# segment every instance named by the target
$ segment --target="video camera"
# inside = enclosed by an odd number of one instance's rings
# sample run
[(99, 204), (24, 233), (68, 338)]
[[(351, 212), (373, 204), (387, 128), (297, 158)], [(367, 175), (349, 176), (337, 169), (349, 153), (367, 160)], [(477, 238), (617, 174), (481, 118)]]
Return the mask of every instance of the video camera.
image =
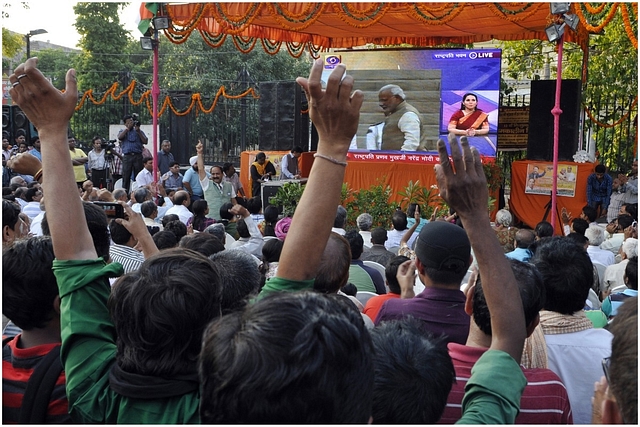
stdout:
[(105, 150), (105, 155), (108, 159), (113, 157), (113, 151), (116, 147), (115, 144), (116, 140), (115, 139), (111, 140), (107, 140), (109, 141), (103, 139), (101, 143), (101, 147)]
[(137, 113), (132, 113), (132, 116), (134, 127), (138, 127), (142, 124), (141, 123), (139, 119), (139, 114)]

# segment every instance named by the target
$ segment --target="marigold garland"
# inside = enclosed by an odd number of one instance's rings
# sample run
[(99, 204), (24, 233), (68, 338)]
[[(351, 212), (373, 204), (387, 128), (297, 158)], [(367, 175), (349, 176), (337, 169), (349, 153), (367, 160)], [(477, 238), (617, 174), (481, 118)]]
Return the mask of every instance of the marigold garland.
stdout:
[(227, 37), (227, 33), (222, 33), (215, 35), (207, 31), (203, 30), (199, 30), (200, 33), (205, 43), (211, 47), (216, 48), (222, 46)]
[(617, 121), (612, 124), (608, 124), (600, 122), (599, 120), (595, 118), (589, 109), (585, 107), (584, 109), (591, 121), (597, 125), (601, 127), (608, 128), (612, 128), (624, 122), (629, 116), (636, 106), (638, 101), (638, 96), (636, 96), (632, 104), (627, 112)]
[(609, 3), (603, 2), (598, 6), (594, 7), (589, 3), (584, 3), (584, 5), (587, 11), (591, 14), (598, 14), (602, 12), (607, 5)]
[[(251, 95), (255, 100), (261, 97), (255, 93), (254, 88), (249, 88), (238, 95), (229, 95), (226, 91), (225, 87), (221, 86), (217, 92), (214, 100), (211, 106), (207, 110), (202, 103), (202, 97), (200, 93), (192, 94), (191, 104), (183, 111), (178, 111), (173, 104), (171, 98), (167, 95), (162, 102), (161, 107), (158, 113), (158, 117), (162, 116), (168, 107), (175, 115), (184, 116), (190, 113), (196, 105), (200, 108), (196, 112), (201, 111), (208, 114), (214, 110), (220, 96), (229, 99), (239, 99)], [(147, 90), (143, 92), (140, 98), (137, 102), (133, 100), (132, 96), (136, 85), (136, 81), (132, 81), (120, 94), (115, 94), (119, 84), (116, 82), (105, 92), (99, 101), (94, 98), (92, 89), (86, 90), (78, 104), (75, 108), (75, 111), (79, 111), (84, 105), (85, 101), (88, 99), (95, 105), (100, 105), (104, 104), (109, 96), (114, 100), (118, 100), (126, 94), (129, 98), (131, 104), (136, 106), (145, 103), (150, 114), (153, 114), (151, 91)]]
[[(424, 23), (430, 25), (443, 25), (448, 23), (460, 14), (464, 10), (466, 5), (462, 3), (450, 3), (451, 6), (445, 15), (435, 16), (435, 10), (443, 10), (442, 7), (436, 8), (431, 8), (427, 6), (420, 6), (420, 3), (413, 3), (409, 9), (411, 16)], [(428, 16), (427, 13), (428, 13), (434, 16)]]
[(591, 25), (587, 20), (582, 10), (582, 3), (576, 3), (575, 11), (578, 16), (580, 20), (584, 25), (587, 31), (594, 33), (600, 33), (604, 27), (610, 23), (614, 16), (617, 10), (619, 3), (612, 3), (609, 11), (602, 22), (596, 26)]
[(638, 47), (638, 40), (635, 31), (633, 30), (629, 15), (629, 12), (626, 5), (624, 3), (620, 5), (620, 9), (623, 19), (624, 27), (628, 37), (635, 49), (639, 48)]
[[(308, 6), (299, 14), (294, 14), (288, 13), (288, 9), (283, 6), (287, 3), (269, 3), (268, 5), (271, 10), (273, 16), (282, 27), (290, 31), (302, 31), (317, 21), (324, 11), (327, 3), (308, 3)], [(296, 24), (295, 26), (289, 25), (289, 23)]]
[[(201, 4), (196, 4), (190, 17), (185, 21), (175, 20), (174, 8), (181, 7), (177, 5), (173, 6), (169, 5), (165, 5), (165, 9), (171, 21), (171, 27), (165, 32), (175, 36), (188, 36), (198, 25), (205, 15), (205, 11), (209, 8), (209, 4)], [(182, 27), (182, 30), (177, 29), (175, 26)]]
[(262, 8), (263, 3), (251, 3), (248, 9), (244, 15), (240, 15), (236, 20), (228, 14), (227, 3), (211, 3), (210, 9), (214, 17), (220, 25), (225, 26), (227, 34), (238, 35), (248, 28)]
[[(510, 22), (519, 22), (528, 18), (538, 11), (541, 6), (546, 6), (546, 3), (527, 3), (525, 6), (518, 10), (512, 11), (497, 3), (487, 3), (490, 10), (498, 17), (506, 20)], [(529, 10), (525, 12), (528, 8)]]
[(278, 53), (279, 52), (282, 45), (282, 42), (274, 41), (273, 40), (261, 39), (262, 46), (266, 53), (270, 55), (274, 55)]
[(245, 37), (234, 35), (232, 38), (234, 44), (239, 51), (244, 54), (248, 53), (253, 50), (257, 41), (257, 38), (251, 37)]
[(391, 3), (380, 3), (374, 8), (368, 9), (372, 11), (368, 13), (364, 11), (358, 11), (352, 12), (349, 7), (349, 3), (333, 3), (333, 8), (338, 14), (338, 16), (342, 21), (355, 28), (366, 28), (378, 22), (384, 16), (391, 6)]

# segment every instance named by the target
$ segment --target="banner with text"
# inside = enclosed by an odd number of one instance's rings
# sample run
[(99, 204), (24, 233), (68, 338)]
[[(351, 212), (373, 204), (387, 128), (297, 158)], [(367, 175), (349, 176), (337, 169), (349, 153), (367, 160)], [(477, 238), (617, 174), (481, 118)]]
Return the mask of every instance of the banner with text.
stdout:
[[(553, 182), (553, 164), (546, 162), (536, 162), (527, 164), (527, 180), (525, 186), (525, 193), (530, 194), (551, 195)], [(558, 167), (557, 196), (575, 197), (575, 194), (577, 173), (578, 171), (575, 165), (563, 163), (559, 163)]]

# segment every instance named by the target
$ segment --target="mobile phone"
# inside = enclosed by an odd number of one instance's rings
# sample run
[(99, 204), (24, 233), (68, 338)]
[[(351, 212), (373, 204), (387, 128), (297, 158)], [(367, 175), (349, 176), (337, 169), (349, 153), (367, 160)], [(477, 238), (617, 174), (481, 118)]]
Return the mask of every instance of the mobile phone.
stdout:
[(106, 202), (92, 202), (96, 205), (100, 206), (103, 210), (109, 219), (116, 218), (124, 218), (124, 210), (123, 206), (118, 203)]

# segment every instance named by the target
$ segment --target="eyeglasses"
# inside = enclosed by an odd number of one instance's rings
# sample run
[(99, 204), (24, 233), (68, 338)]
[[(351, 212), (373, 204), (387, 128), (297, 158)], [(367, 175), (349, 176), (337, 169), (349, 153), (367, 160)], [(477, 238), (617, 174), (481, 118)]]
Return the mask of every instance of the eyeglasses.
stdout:
[(610, 383), (609, 380), (610, 358), (611, 359), (610, 357), (607, 357), (602, 359), (602, 366), (604, 373), (606, 379), (608, 384)]

